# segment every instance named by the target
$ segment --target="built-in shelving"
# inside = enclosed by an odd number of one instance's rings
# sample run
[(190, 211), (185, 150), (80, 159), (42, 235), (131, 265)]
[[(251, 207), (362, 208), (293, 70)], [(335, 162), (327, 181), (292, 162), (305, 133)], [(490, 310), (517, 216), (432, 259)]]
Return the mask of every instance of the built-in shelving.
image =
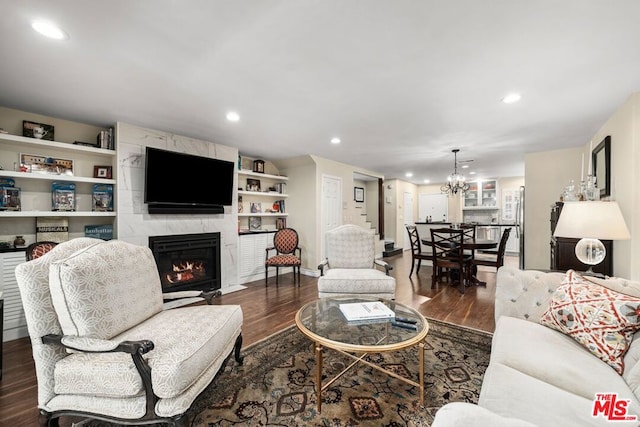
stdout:
[[(92, 184), (117, 184), (115, 179), (96, 178), (92, 176), (96, 165), (114, 166), (117, 151), (88, 146), (7, 134), (0, 134), (0, 157), (6, 170), (0, 170), (0, 177), (15, 179), (16, 187), (20, 187), (22, 191), (22, 211), (0, 211), (0, 218), (66, 217), (85, 218), (97, 217), (112, 218), (116, 216), (116, 211), (107, 212), (91, 211), (91, 200)], [(64, 158), (74, 160), (74, 175), (61, 175), (31, 172), (21, 172), (7, 169), (19, 161), (21, 153)], [(49, 183), (56, 181), (72, 182), (78, 184), (76, 191), (80, 210), (74, 211), (56, 211), (46, 210), (46, 206), (50, 203), (50, 196), (45, 198), (43, 193), (48, 193)]]
[(286, 194), (275, 192), (259, 192), (242, 190), (238, 190), (238, 194), (241, 195), (265, 196), (268, 196), (280, 198), (285, 198), (289, 196)]
[(74, 144), (54, 141), (45, 140), (21, 136), (6, 134), (0, 134), (0, 141), (3, 141), (3, 145), (13, 144), (20, 151), (26, 147), (43, 148), (48, 150), (52, 149), (70, 152), (84, 153), (96, 156), (115, 157), (116, 153), (115, 150), (110, 150)]
[(270, 179), (278, 181), (287, 181), (288, 177), (286, 176), (274, 175), (262, 173), (255, 172), (248, 170), (239, 170), (238, 173), (240, 175), (256, 177), (261, 178)]
[(240, 217), (286, 217), (289, 215), (286, 213), (271, 213), (267, 212), (265, 213), (238, 213), (239, 218)]
[(2, 211), (0, 214), (0, 218), (21, 217), (25, 218), (28, 217), (115, 217), (117, 212), (105, 212), (83, 211)]
[(94, 178), (76, 176), (47, 174), (39, 173), (17, 172), (2, 170), (0, 170), (0, 177), (8, 177), (22, 179), (35, 179), (53, 181), (60, 181), (79, 182), (88, 183), (111, 184), (115, 184), (116, 180), (112, 179)]

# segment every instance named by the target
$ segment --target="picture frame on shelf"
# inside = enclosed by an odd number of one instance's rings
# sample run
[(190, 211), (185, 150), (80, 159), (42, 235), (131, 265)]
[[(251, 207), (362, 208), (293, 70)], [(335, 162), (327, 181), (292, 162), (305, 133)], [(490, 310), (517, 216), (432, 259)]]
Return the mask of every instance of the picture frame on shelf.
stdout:
[(265, 167), (265, 161), (263, 160), (258, 159), (253, 161), (253, 172), (260, 173), (264, 173)]
[(255, 179), (247, 178), (246, 189), (246, 191), (260, 192), (261, 190), (261, 184), (259, 179)]
[(248, 222), (250, 232), (251, 231), (258, 231), (262, 229), (262, 221), (261, 217), (249, 217)]
[(250, 212), (253, 213), (262, 213), (262, 206), (261, 202), (251, 202), (250, 205)]
[(38, 155), (20, 153), (20, 171), (22, 172), (48, 174), (51, 175), (61, 175), (74, 176), (74, 161), (69, 159), (63, 159)]
[(52, 141), (54, 140), (54, 126), (52, 125), (23, 120), (23, 136), (32, 138), (45, 140)]
[(364, 188), (360, 187), (354, 187), (354, 200), (357, 202), (364, 202)]
[(111, 179), (112, 177), (112, 166), (104, 166), (96, 165), (97, 166), (94, 166), (93, 178)]

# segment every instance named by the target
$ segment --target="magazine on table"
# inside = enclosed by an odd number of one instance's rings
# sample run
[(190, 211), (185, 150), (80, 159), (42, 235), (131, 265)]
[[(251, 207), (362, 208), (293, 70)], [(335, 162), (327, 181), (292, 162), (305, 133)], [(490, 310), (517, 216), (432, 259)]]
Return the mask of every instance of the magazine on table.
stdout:
[(339, 307), (345, 318), (349, 321), (355, 321), (375, 319), (382, 319), (393, 318), (395, 317), (395, 313), (383, 303), (379, 301), (372, 302), (364, 302), (340, 304)]

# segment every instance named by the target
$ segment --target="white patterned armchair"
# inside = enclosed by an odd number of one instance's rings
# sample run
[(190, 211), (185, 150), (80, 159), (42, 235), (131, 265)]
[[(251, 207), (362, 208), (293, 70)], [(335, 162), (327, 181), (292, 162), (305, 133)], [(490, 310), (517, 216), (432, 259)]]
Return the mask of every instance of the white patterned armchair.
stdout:
[(163, 298), (160, 280), (153, 255), (148, 248), (116, 240), (106, 242), (98, 239), (78, 238), (58, 245), (42, 257), (19, 265), (15, 271), (23, 303), (32, 346), (38, 384), (38, 403), (41, 425), (57, 425), (57, 418), (63, 415), (76, 415), (128, 424), (140, 424), (162, 422), (172, 425), (184, 425), (188, 420), (185, 414), (198, 395), (209, 385), (234, 351), (236, 360), (240, 363), (241, 329), (243, 318), (241, 307), (234, 305), (199, 305), (163, 310)]
[[(356, 225), (348, 224), (334, 228), (326, 233), (326, 250), (327, 258), (318, 266), (321, 276), (318, 281), (318, 292), (320, 298), (326, 297), (350, 295), (395, 299), (396, 280), (388, 274), (392, 267), (384, 261), (375, 259), (375, 237), (372, 232)], [(385, 273), (378, 269), (376, 265), (385, 268)]]

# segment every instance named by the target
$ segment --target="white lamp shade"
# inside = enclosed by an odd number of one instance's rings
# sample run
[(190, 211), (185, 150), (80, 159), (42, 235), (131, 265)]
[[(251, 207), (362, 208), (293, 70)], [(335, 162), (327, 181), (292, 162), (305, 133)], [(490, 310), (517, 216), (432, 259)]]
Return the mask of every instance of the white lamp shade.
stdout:
[(579, 202), (565, 202), (558, 220), (554, 234), (555, 237), (576, 238), (589, 238), (607, 240), (625, 240), (630, 239), (630, 234), (623, 217), (617, 202), (609, 201), (583, 201)]

